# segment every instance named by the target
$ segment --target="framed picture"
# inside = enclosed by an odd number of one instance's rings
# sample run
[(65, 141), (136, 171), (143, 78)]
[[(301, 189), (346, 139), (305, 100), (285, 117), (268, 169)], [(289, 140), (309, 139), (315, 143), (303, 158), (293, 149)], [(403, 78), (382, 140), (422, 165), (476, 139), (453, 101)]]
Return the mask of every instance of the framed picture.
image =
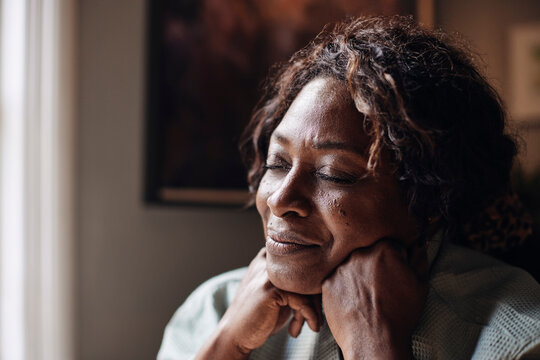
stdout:
[(389, 0), (385, 1), (351, 0), (148, 0), (149, 12), (146, 140), (145, 199), (149, 203), (204, 204), (243, 204), (248, 199), (246, 176), (237, 148), (238, 140), (260, 95), (258, 89), (271, 65), (288, 59), (295, 51), (304, 46), (329, 22), (353, 15), (372, 14), (414, 14), (416, 3), (412, 0)]
[(517, 121), (536, 124), (540, 124), (540, 23), (532, 24), (519, 25), (512, 28), (510, 34), (510, 44), (509, 48), (510, 64), (511, 96), (510, 103), (511, 114)]

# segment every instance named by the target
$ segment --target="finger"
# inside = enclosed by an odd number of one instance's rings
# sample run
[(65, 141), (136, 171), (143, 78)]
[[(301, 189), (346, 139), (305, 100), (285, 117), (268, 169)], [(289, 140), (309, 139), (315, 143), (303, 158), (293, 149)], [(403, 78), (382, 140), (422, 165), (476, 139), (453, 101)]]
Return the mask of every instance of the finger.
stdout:
[(289, 293), (287, 293), (288, 306), (296, 313), (299, 313), (308, 324), (309, 327), (314, 331), (319, 331), (320, 326), (322, 322), (322, 315), (320, 318), (315, 308), (310, 297)]
[(256, 273), (260, 274), (266, 272), (266, 249), (262, 248), (253, 259), (250, 264), (249, 267), (251, 271), (251, 273)]
[(256, 266), (251, 264), (266, 264), (266, 259), (265, 261), (266, 254), (266, 250), (267, 249), (263, 248), (262, 249), (258, 251), (257, 255), (253, 258), (250, 264), (250, 266)]
[(274, 334), (280, 331), (285, 325), (289, 320), (291, 317), (291, 309), (288, 307), (281, 307), (279, 313), (277, 321), (273, 331), (272, 330), (272, 334)]
[(322, 304), (322, 294), (317, 294), (319, 295), (313, 295), (311, 296), (311, 300), (312, 306), (316, 313), (318, 322), (318, 328), (314, 331), (319, 331), (323, 323)]
[(416, 276), (419, 281), (426, 281), (428, 276), (429, 268), (427, 257), (427, 248), (425, 239), (421, 236), (408, 247), (400, 241), (390, 238), (385, 238), (381, 240), (381, 247), (385, 247), (392, 249), (395, 254), (396, 254), (403, 264), (410, 268)]
[(256, 258), (265, 258), (266, 256), (266, 248), (264, 247), (262, 247), (259, 251), (256, 256)]
[(385, 248), (393, 250), (398, 256), (404, 260), (407, 260), (408, 258), (407, 248), (406, 248), (405, 244), (400, 241), (393, 238), (384, 238), (380, 240), (374, 245), (376, 245), (382, 248)]
[(302, 328), (305, 321), (305, 319), (300, 312), (296, 311), (293, 311), (293, 317), (290, 323), (288, 330), (290, 335), (295, 338), (300, 334)]

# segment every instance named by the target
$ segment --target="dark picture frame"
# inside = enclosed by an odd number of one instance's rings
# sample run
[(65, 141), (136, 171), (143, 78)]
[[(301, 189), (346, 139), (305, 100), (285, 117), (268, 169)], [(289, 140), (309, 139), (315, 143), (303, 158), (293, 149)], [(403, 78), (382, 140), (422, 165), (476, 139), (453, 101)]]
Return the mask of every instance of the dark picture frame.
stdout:
[(325, 24), (349, 16), (373, 14), (415, 14), (415, 0), (301, 0), (148, 0), (147, 75), (144, 200), (148, 203), (159, 204), (238, 205), (245, 204), (249, 197), (247, 190), (246, 174), (237, 149), (238, 140), (260, 95), (260, 85), (272, 63), (286, 61), (293, 52), (306, 45)]

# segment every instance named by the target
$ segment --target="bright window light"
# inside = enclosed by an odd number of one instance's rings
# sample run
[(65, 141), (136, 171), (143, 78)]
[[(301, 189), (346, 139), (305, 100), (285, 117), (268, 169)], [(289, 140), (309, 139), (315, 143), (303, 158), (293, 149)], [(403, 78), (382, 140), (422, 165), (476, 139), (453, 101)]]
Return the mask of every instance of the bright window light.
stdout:
[(25, 27), (26, 1), (16, 0), (1, 0), (0, 57), (0, 357), (4, 360), (24, 360), (24, 336), (24, 227), (23, 209), (24, 200), (24, 120), (25, 46), (26, 42)]

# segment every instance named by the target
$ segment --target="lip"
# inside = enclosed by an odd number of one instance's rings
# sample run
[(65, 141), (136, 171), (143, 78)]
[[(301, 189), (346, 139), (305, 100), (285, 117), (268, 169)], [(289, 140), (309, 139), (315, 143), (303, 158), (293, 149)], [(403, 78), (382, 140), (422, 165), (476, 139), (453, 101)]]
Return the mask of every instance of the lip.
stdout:
[(278, 232), (268, 231), (268, 235), (266, 241), (266, 249), (270, 254), (278, 256), (289, 255), (313, 249), (319, 247), (319, 245), (315, 244), (292, 232)]

